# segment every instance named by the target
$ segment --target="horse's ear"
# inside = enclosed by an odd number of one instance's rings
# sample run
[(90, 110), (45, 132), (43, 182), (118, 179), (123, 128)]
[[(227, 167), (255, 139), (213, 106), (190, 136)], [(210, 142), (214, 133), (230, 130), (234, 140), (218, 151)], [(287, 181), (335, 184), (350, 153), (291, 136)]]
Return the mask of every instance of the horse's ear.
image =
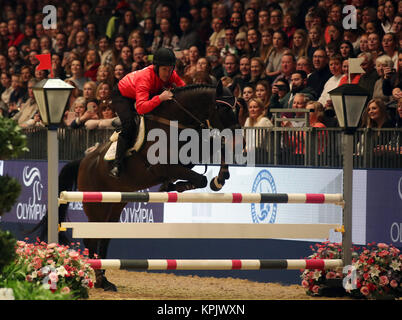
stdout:
[(223, 85), (221, 80), (219, 80), (217, 86), (216, 91), (216, 95), (218, 96), (222, 96), (223, 94)]

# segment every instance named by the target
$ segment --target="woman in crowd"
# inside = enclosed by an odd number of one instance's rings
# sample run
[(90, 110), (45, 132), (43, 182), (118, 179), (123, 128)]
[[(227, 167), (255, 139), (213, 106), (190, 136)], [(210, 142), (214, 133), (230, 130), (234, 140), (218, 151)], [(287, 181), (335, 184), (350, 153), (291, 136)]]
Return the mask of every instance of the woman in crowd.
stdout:
[(288, 50), (287, 45), (288, 40), (286, 33), (280, 30), (274, 32), (273, 37), (273, 48), (270, 55), (268, 59), (268, 63), (265, 71), (267, 76), (274, 78), (280, 74), (281, 60), (284, 53)]
[(92, 119), (87, 120), (85, 123), (85, 128), (89, 130), (98, 129), (110, 129), (114, 128), (112, 124), (113, 120), (115, 120), (117, 116), (115, 111), (112, 105), (111, 100), (107, 101), (105, 101), (100, 103), (97, 109), (97, 116)]
[(385, 76), (384, 71), (385, 68), (393, 68), (394, 64), (391, 58), (387, 55), (382, 55), (376, 59), (375, 64), (376, 70), (379, 77), (379, 79), (375, 82), (374, 89), (372, 96), (373, 98), (377, 98), (382, 100), (386, 103), (390, 102), (391, 98), (390, 96), (386, 95), (385, 96), (383, 92), (383, 88), (384, 76)]
[(78, 89), (82, 90), (83, 88), (84, 83), (90, 80), (90, 79), (84, 76), (84, 74), (82, 64), (80, 60), (76, 59), (71, 62), (70, 70), (71, 68), (71, 77), (67, 79), (72, 81), (77, 85)]
[(84, 97), (86, 101), (89, 101), (91, 99), (95, 99), (96, 89), (97, 86), (95, 81), (89, 81), (85, 83), (83, 87), (83, 97)]
[(398, 66), (398, 52), (397, 48), (398, 44), (398, 38), (396, 34), (392, 33), (388, 33), (383, 36), (382, 41), (382, 45), (384, 52), (385, 55), (389, 56), (392, 60), (394, 65), (393, 66), (396, 70)]
[(270, 55), (273, 48), (273, 35), (274, 31), (269, 28), (265, 28), (267, 29), (262, 30), (261, 35), (260, 55), (260, 56), (264, 62), (264, 64), (268, 64), (268, 59)]
[(303, 29), (297, 29), (294, 33), (293, 35), (292, 48), (291, 50), (294, 55), (296, 59), (302, 56), (307, 56), (308, 52), (308, 36), (307, 32)]
[(247, 85), (243, 88), (242, 97), (245, 101), (247, 105), (251, 98), (255, 97), (255, 91), (254, 87), (250, 85)]
[(207, 58), (203, 57), (202, 57), (198, 59), (196, 66), (196, 72), (205, 72), (207, 73), (209, 78), (210, 78), (210, 83), (214, 85), (218, 84), (217, 83), (217, 79), (211, 74), (211, 65)]
[(260, 57), (260, 51), (261, 36), (259, 31), (255, 28), (251, 28), (247, 30), (247, 41), (249, 49), (249, 53), (248, 53), (250, 57)]
[(157, 34), (154, 39), (151, 48), (152, 52), (156, 52), (159, 48), (165, 47), (163, 48), (168, 48), (174, 50), (174, 51), (179, 50), (179, 37), (174, 33), (169, 20), (164, 18), (162, 18), (160, 24), (160, 28), (156, 34)]
[(253, 57), (250, 61), (250, 73), (251, 77), (249, 83), (255, 87), (259, 80), (264, 80), (268, 81), (268, 77), (265, 75), (264, 70), (264, 64), (261, 58), (257, 57)]
[(92, 81), (96, 81), (96, 77), (99, 65), (100, 65), (100, 58), (98, 52), (94, 49), (89, 49), (86, 55), (84, 62), (84, 77), (91, 79)]
[(128, 70), (132, 68), (131, 67), (133, 62), (133, 56), (132, 51), (130, 46), (126, 45), (122, 48), (120, 55), (119, 60), (118, 58), (117, 64), (121, 64), (125, 67), (124, 68)]
[(313, 25), (310, 29), (308, 33), (309, 40), (308, 41), (308, 56), (311, 60), (312, 58), (314, 53), (318, 48), (325, 47), (325, 41), (323, 31), (319, 26)]
[(271, 86), (269, 82), (265, 80), (261, 80), (257, 82), (255, 89), (255, 96), (263, 102), (264, 108), (264, 114), (268, 114), (268, 118), (271, 118), (272, 115), (270, 114), (269, 109), (269, 105), (271, 93)]
[(362, 117), (362, 128), (377, 128), (379, 129), (384, 128), (392, 128), (394, 127), (392, 122), (387, 111), (387, 108), (384, 102), (380, 99), (375, 98), (369, 101), (365, 110)]
[(244, 25), (246, 29), (247, 30), (253, 28), (258, 28), (258, 17), (255, 10), (253, 8), (249, 8), (245, 10), (244, 15)]
[(381, 43), (381, 39), (378, 33), (370, 33), (368, 37), (368, 48), (369, 52), (373, 55), (373, 59), (375, 59), (381, 55), (383, 54)]
[(0, 103), (0, 107), (2, 115), (2, 116), (6, 116), (8, 113), (8, 106), (10, 99), (11, 94), (14, 89), (11, 85), (11, 75), (7, 72), (2, 72), (0, 76), (0, 81), (2, 89), (3, 87), (3, 91), (1, 94), (0, 99), (1, 97)]
[(113, 83), (113, 71), (111, 65), (100, 65), (98, 68), (98, 70), (96, 80), (97, 84), (104, 82), (107, 82), (111, 84)]
[(136, 29), (131, 32), (128, 38), (127, 44), (133, 49), (131, 50), (133, 50), (138, 47), (145, 47), (145, 44), (142, 31), (138, 29)]
[(240, 57), (245, 54), (248, 54), (250, 50), (249, 46), (247, 42), (247, 36), (245, 32), (240, 32), (236, 35), (235, 39), (235, 41), (236, 55)]
[(112, 53), (112, 63), (114, 66), (117, 62), (120, 56), (121, 51), (126, 42), (125, 39), (126, 38), (122, 35), (118, 34), (115, 38), (113, 42)]
[(96, 99), (91, 99), (87, 101), (82, 97), (79, 97), (75, 102), (73, 107), (74, 109), (74, 118), (70, 125), (70, 127), (75, 129), (84, 127), (87, 121), (94, 120), (98, 119), (98, 115), (97, 113), (98, 107), (98, 103)]
[(355, 57), (354, 50), (353, 46), (351, 42), (346, 40), (344, 40), (340, 42), (339, 50), (340, 56), (341, 54), (342, 59), (354, 58)]
[(109, 101), (111, 98), (112, 87), (110, 83), (108, 82), (102, 82), (98, 84), (96, 91), (96, 98), (100, 103)]

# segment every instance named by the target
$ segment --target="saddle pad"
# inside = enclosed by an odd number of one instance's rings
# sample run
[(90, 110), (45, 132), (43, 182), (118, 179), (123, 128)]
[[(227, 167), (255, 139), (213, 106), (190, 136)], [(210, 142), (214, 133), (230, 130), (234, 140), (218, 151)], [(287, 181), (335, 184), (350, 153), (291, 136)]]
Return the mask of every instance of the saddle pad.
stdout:
[[(138, 133), (134, 146), (129, 149), (126, 154), (126, 156), (127, 156), (131, 155), (133, 151), (138, 151), (142, 146), (144, 142), (145, 138), (145, 124), (144, 117), (140, 115), (140, 121)], [(104, 158), (105, 161), (111, 161), (115, 159), (117, 144), (119, 134), (120, 133), (115, 131), (109, 139), (112, 143), (105, 155)]]

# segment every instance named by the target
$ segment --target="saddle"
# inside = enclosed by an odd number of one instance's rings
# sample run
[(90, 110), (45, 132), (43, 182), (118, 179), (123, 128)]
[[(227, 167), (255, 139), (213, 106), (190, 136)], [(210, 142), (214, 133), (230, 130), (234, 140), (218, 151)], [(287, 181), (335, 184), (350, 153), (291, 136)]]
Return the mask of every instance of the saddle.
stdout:
[[(145, 125), (144, 116), (138, 115), (135, 119), (137, 131), (136, 138), (134, 139), (134, 143), (132, 147), (127, 150), (126, 157), (131, 155), (134, 152), (138, 152), (144, 143), (145, 139)], [(118, 128), (119, 124), (116, 124), (117, 128), (116, 129), (109, 139), (112, 143), (109, 148), (104, 157), (104, 161), (111, 161), (115, 159), (118, 137), (120, 133), (120, 129)]]

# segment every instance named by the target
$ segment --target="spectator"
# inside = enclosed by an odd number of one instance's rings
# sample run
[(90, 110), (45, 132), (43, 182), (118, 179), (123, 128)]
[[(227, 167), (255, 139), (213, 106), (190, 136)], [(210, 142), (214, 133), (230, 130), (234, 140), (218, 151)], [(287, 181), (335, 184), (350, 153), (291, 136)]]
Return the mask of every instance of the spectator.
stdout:
[(398, 66), (398, 52), (397, 48), (398, 44), (398, 40), (397, 36), (393, 33), (388, 33), (383, 36), (382, 41), (382, 46), (384, 50), (384, 54), (388, 56), (392, 59), (393, 63), (393, 67), (396, 69)]
[(242, 97), (247, 104), (250, 100), (251, 98), (255, 97), (255, 91), (254, 87), (250, 85), (246, 85), (243, 89), (242, 93)]
[[(305, 94), (301, 93), (297, 93), (294, 97), (292, 107), (292, 109), (305, 109), (308, 101), (309, 101), (309, 99)], [(289, 120), (291, 121), (283, 121), (281, 124), (282, 127), (289, 127), (298, 128), (306, 126), (304, 121)], [(291, 114), (284, 114), (280, 117), (285, 119), (290, 118), (304, 118), (305, 113), (299, 112), (295, 112), (293, 117), (293, 113)]]
[(254, 57), (250, 59), (250, 72), (251, 78), (249, 82), (251, 85), (256, 86), (257, 82), (261, 80), (264, 80), (269, 81), (269, 78), (265, 75), (264, 70), (264, 64), (261, 58), (257, 57)]
[(111, 93), (112, 88), (109, 82), (102, 82), (98, 84), (96, 91), (96, 98), (100, 103), (104, 102), (108, 102), (111, 98)]
[(273, 30), (269, 28), (267, 28), (261, 32), (261, 39), (260, 52), (260, 56), (264, 62), (265, 66), (268, 62), (268, 59), (270, 55), (273, 48)]
[(397, 111), (396, 116), (394, 120), (394, 127), (397, 128), (402, 128), (402, 99), (399, 99), (398, 102), (397, 107)]
[(229, 26), (234, 29), (236, 34), (237, 34), (240, 32), (245, 32), (246, 30), (246, 29), (243, 25), (243, 21), (242, 14), (239, 12), (232, 12), (230, 19), (230, 24)]
[(273, 83), (271, 95), (272, 97), (272, 94), (277, 94), (280, 101), (290, 90), (289, 83), (286, 79), (280, 78)]
[(310, 127), (321, 128), (325, 128), (326, 126), (324, 123), (324, 109), (323, 105), (319, 102), (315, 101), (308, 101), (306, 105), (306, 109), (312, 110), (314, 111), (309, 113), (309, 121)]
[(269, 105), (272, 88), (269, 82), (265, 80), (262, 80), (258, 81), (255, 87), (255, 96), (263, 102), (264, 110), (264, 114), (268, 114), (268, 118), (269, 118), (273, 117), (269, 111)]
[(231, 54), (237, 55), (237, 49), (235, 43), (235, 31), (233, 28), (229, 27), (227, 28), (225, 28), (225, 44), (220, 53), (221, 57), (225, 59), (226, 55)]
[(207, 74), (210, 79), (207, 81), (204, 82), (212, 84), (214, 85), (217, 85), (217, 80), (211, 73), (211, 65), (207, 58), (203, 57), (202, 57), (198, 59), (196, 67), (196, 73), (202, 72)]
[(133, 62), (131, 66), (131, 71), (140, 70), (144, 68), (148, 65), (148, 62), (145, 50), (143, 47), (138, 47), (133, 50)]
[(402, 16), (399, 12), (394, 18), (390, 33), (399, 34), (402, 28)]
[(84, 74), (81, 61), (77, 59), (76, 59), (71, 62), (71, 77), (67, 79), (73, 81), (77, 86), (79, 90), (82, 90), (83, 88), (84, 83), (90, 80), (90, 79), (84, 76)]
[(384, 70), (385, 68), (389, 68), (393, 69), (394, 65), (392, 59), (387, 55), (382, 55), (376, 59), (375, 66), (376, 71), (379, 77), (374, 86), (372, 97), (375, 99), (377, 98), (382, 100), (382, 101), (386, 103), (390, 102), (390, 96), (388, 95), (384, 95), (383, 90), (384, 74)]
[(269, 22), (271, 28), (275, 31), (281, 30), (283, 26), (283, 16), (282, 11), (278, 9), (271, 10)]
[(24, 64), (24, 61), (20, 58), (19, 54), (18, 49), (16, 46), (12, 45), (10, 45), (7, 51), (8, 55), (8, 61), (11, 74), (12, 73), (19, 74), (21, 70), (21, 68)]
[(189, 49), (191, 46), (195, 45), (199, 45), (198, 34), (196, 30), (194, 29), (192, 24), (193, 22), (193, 17), (189, 14), (182, 14), (179, 20), (179, 24), (181, 32), (181, 36), (179, 38), (179, 45), (178, 43), (179, 50)]
[(386, 0), (384, 4), (384, 21), (381, 23), (383, 28), (384, 33), (390, 32), (392, 27), (392, 23), (396, 14), (397, 10), (397, 9), (393, 1), (390, 0)]
[(98, 45), (98, 53), (100, 57), (100, 64), (103, 65), (107, 64), (111, 64), (113, 59), (113, 53), (111, 47), (110, 49), (110, 44), (108, 39), (106, 36), (102, 36), (99, 40)]
[(342, 59), (354, 58), (355, 57), (354, 50), (353, 46), (351, 42), (346, 40), (344, 40), (340, 42), (339, 50), (340, 56), (341, 54)]
[(212, 69), (211, 70), (211, 74), (217, 79), (219, 79), (224, 76), (224, 69), (220, 59), (220, 53), (219, 49), (215, 46), (208, 46), (206, 50), (206, 56), (211, 65)]
[(297, 59), (296, 68), (296, 70), (302, 70), (306, 72), (308, 78), (310, 76), (313, 71), (314, 67), (311, 60), (306, 56), (302, 56)]
[(362, 53), (357, 57), (362, 57), (365, 59), (364, 60), (361, 64), (362, 69), (366, 72), (365, 73), (361, 75), (358, 84), (369, 92), (369, 97), (373, 97), (372, 96), (374, 89), (375, 84), (379, 77), (375, 69), (375, 66), (372, 55), (369, 53)]
[(142, 31), (138, 29), (136, 29), (131, 32), (128, 38), (127, 44), (131, 47), (132, 51), (133, 50), (137, 48), (140, 47), (144, 48), (145, 46), (145, 42), (144, 40)]
[(321, 28), (315, 25), (313, 25), (310, 29), (308, 34), (309, 38), (308, 45), (308, 56), (311, 60), (313, 57), (314, 51), (325, 46), (325, 42), (322, 30)]
[(297, 93), (302, 93), (311, 100), (315, 100), (317, 96), (315, 92), (312, 88), (308, 86), (307, 81), (307, 77), (306, 73), (302, 70), (296, 70), (291, 77), (291, 91), (287, 92), (281, 99), (278, 86), (274, 86), (272, 92), (270, 103), (270, 108), (283, 108), (288, 109), (292, 107), (294, 98)]
[(288, 50), (287, 45), (288, 40), (287, 36), (284, 32), (280, 30), (273, 33), (273, 48), (270, 55), (268, 59), (268, 63), (265, 71), (267, 76), (269, 76), (272, 80), (280, 74), (280, 66), (282, 57), (284, 53)]
[(73, 107), (74, 113), (74, 118), (69, 125), (70, 127), (75, 129), (84, 127), (87, 121), (92, 120), (98, 119), (98, 115), (97, 113), (98, 107), (98, 103), (96, 99), (91, 99), (87, 103), (83, 97), (79, 97), (74, 103)]
[(89, 48), (88, 47), (88, 36), (82, 29), (75, 34), (73, 45), (72, 43), (71, 48), (74, 48), (76, 52), (79, 56), (80, 61), (84, 61), (86, 54)]
[(368, 36), (370, 36), (366, 33), (361, 35), (359, 45), (359, 49), (357, 53), (359, 54), (363, 52), (370, 52), (368, 45)]
[(367, 128), (394, 128), (392, 121), (390, 119), (385, 103), (380, 99), (373, 99), (369, 101), (363, 113), (362, 118), (362, 127)]
[(62, 68), (61, 63), (62, 65), (62, 60), (59, 54), (53, 53), (51, 56), (52, 69), (54, 77), (57, 78), (59, 78), (63, 80), (67, 77), (66, 76), (64, 68)]
[(249, 8), (245, 10), (244, 15), (244, 25), (246, 29), (247, 30), (251, 28), (258, 28), (258, 17), (255, 10), (253, 8)]
[(9, 65), (7, 57), (3, 54), (0, 53), (0, 72), (9, 72)]
[(234, 78), (234, 85), (238, 85), (242, 93), (243, 89), (243, 88), (249, 84), (251, 79), (251, 71), (250, 58), (246, 55), (242, 55), (239, 61), (239, 69), (240, 75)]
[(273, 127), (272, 123), (268, 118), (264, 116), (264, 105), (262, 101), (260, 99), (256, 98), (251, 98), (248, 102), (248, 110), (249, 116), (246, 120), (244, 127)]
[(247, 42), (250, 49), (249, 56), (252, 57), (259, 57), (260, 55), (261, 36), (260, 32), (255, 28), (249, 28), (247, 31)]
[(89, 81), (85, 83), (83, 87), (83, 97), (84, 97), (86, 101), (88, 101), (92, 99), (95, 99), (96, 93), (96, 88), (97, 86), (95, 81)]
[(196, 71), (193, 77), (192, 82), (194, 84), (205, 84), (212, 85), (212, 81), (209, 75), (206, 71)]
[(293, 37), (296, 30), (295, 21), (295, 16), (291, 11), (287, 11), (283, 17), (283, 26), (282, 30), (287, 34), (289, 41), (289, 47), (292, 47), (293, 43)]
[(119, 60), (118, 58), (117, 64), (121, 64), (123, 65), (125, 69), (130, 70), (134, 61), (131, 47), (127, 45), (124, 45), (120, 53)]
[(200, 56), (199, 50), (197, 46), (193, 46), (189, 48), (189, 63), (185, 68), (185, 75), (189, 76), (191, 79), (194, 75), (194, 74), (196, 71), (197, 62)]
[(14, 46), (17, 47), (20, 45), (23, 40), (25, 36), (20, 30), (19, 27), (17, 18), (12, 18), (10, 19), (9, 19), (7, 24), (8, 32), (8, 47)]
[(324, 86), (323, 90), (320, 97), (319, 96), (318, 102), (325, 106), (329, 104), (331, 104), (332, 106), (331, 98), (328, 92), (338, 87), (341, 79), (343, 75), (342, 72), (342, 57), (339, 55), (335, 55), (329, 59), (329, 68), (332, 75), (332, 77), (328, 79)]
[(294, 31), (293, 40), (292, 44), (293, 43), (291, 51), (297, 59), (299, 57), (308, 55), (308, 36), (307, 32), (303, 29), (298, 29)]
[(39, 111), (38, 106), (36, 102), (34, 97), (32, 87), (37, 83), (37, 79), (32, 79), (28, 81), (28, 86), (27, 88), (29, 97), (26, 102), (22, 103), (20, 107), (18, 112), (13, 116), (13, 120), (17, 121), (19, 126), (23, 128), (34, 126), (35, 122), (33, 118), (35, 114)]
[(119, 24), (117, 31), (118, 34), (122, 34), (127, 40), (129, 38), (130, 32), (138, 27), (138, 24), (134, 11), (130, 9), (128, 9), (123, 13), (123, 17)]
[(258, 29), (261, 33), (269, 27), (270, 13), (270, 11), (266, 8), (262, 8), (258, 13)]
[(323, 90), (325, 84), (332, 75), (329, 68), (328, 62), (329, 62), (328, 58), (324, 49), (317, 49), (313, 55), (313, 63), (315, 70), (310, 76), (307, 81), (307, 85), (313, 89), (318, 96), (320, 96)]
[(167, 48), (171, 49), (175, 51), (179, 50), (179, 37), (174, 33), (169, 20), (164, 18), (161, 19), (160, 27), (153, 41), (151, 48), (152, 52), (156, 52), (159, 48)]
[[(25, 94), (25, 90), (22, 86), (21, 77), (19, 74), (13, 74), (11, 77), (11, 86), (13, 89), (10, 95), (9, 104), (9, 113), (10, 111), (10, 105), (12, 105), (12, 111), (19, 111), (16, 109), (18, 109), (20, 105)], [(11, 117), (17, 112), (15, 112), (11, 115), (9, 114), (10, 118)]]
[(355, 55), (360, 49), (360, 38), (361, 36), (358, 30), (354, 29), (347, 29), (349, 30), (344, 30), (343, 36), (343, 40), (346, 41), (348, 41), (352, 43)]
[(278, 78), (285, 78), (289, 82), (292, 74), (296, 69), (296, 60), (292, 53), (288, 52), (283, 55), (281, 60), (281, 64), (280, 73), (277, 77)]
[(388, 67), (384, 67), (383, 70), (384, 74), (383, 87), (383, 94), (387, 96), (392, 96), (395, 100), (399, 100), (402, 96), (402, 52), (399, 52), (398, 59), (398, 68), (396, 69)]
[(219, 50), (223, 49), (225, 41), (225, 31), (224, 27), (223, 22), (221, 19), (216, 17), (217, 18), (213, 18), (211, 25), (213, 30), (213, 32), (209, 38), (209, 45), (217, 47)]
[(224, 69), (225, 75), (233, 79), (235, 76), (239, 75), (239, 66), (238, 59), (235, 55), (231, 54), (227, 54), (224, 60)]
[(239, 57), (243, 56), (244, 55), (248, 55), (248, 54), (250, 50), (247, 41), (247, 37), (245, 32), (240, 32), (236, 35), (235, 40), (235, 54)]
[(116, 64), (120, 56), (121, 51), (126, 42), (126, 40), (123, 35), (118, 34), (114, 39), (113, 43), (112, 52), (112, 63), (113, 65)]
[[(86, 26), (88, 38), (88, 48), (91, 49), (96, 49), (98, 44), (98, 36), (95, 22), (88, 22)], [(83, 5), (85, 5), (84, 3)]]
[(97, 110), (97, 117), (91, 118), (93, 119), (88, 119), (85, 123), (85, 128), (89, 130), (98, 129), (110, 129), (114, 128), (112, 124), (113, 120), (115, 120), (117, 117), (116, 113), (111, 103), (111, 101), (106, 101), (108, 102), (101, 102), (98, 107)]
[(89, 78), (93, 81), (96, 81), (96, 77), (99, 65), (100, 65), (100, 57), (98, 53), (95, 49), (89, 49), (87, 52), (84, 62), (84, 76), (85, 78)]
[[(360, 73), (351, 73), (349, 76), (349, 61), (348, 59), (344, 59), (342, 63), (342, 70), (343, 76), (342, 76), (338, 86), (349, 83), (356, 84), (359, 82), (361, 75)], [(349, 78), (350, 75), (350, 80)]]
[(107, 83), (112, 84), (114, 80), (113, 79), (113, 70), (111, 66), (112, 65), (100, 65), (98, 69), (96, 80), (97, 84), (104, 82), (109, 82)]
[(383, 54), (381, 46), (381, 42), (380, 37), (377, 33), (370, 33), (368, 37), (368, 49), (369, 51), (372, 55), (374, 60), (379, 56)]
[(151, 17), (147, 17), (144, 21), (143, 34), (144, 46), (147, 52), (151, 52), (151, 47), (154, 39), (155, 25), (154, 19)]
[(10, 99), (11, 94), (14, 89), (11, 85), (11, 75), (7, 72), (2, 72), (0, 78), (1, 85), (2, 89), (0, 104), (0, 107), (2, 111), (2, 115), (5, 116), (8, 114), (8, 107)]
[(73, 106), (75, 101), (78, 97), (82, 96), (82, 90), (80, 90), (77, 86), (74, 81), (67, 79), (66, 78), (65, 82), (73, 86), (74, 88), (71, 93), (68, 103), (68, 105), (67, 110), (71, 111), (75, 111), (74, 110)]

